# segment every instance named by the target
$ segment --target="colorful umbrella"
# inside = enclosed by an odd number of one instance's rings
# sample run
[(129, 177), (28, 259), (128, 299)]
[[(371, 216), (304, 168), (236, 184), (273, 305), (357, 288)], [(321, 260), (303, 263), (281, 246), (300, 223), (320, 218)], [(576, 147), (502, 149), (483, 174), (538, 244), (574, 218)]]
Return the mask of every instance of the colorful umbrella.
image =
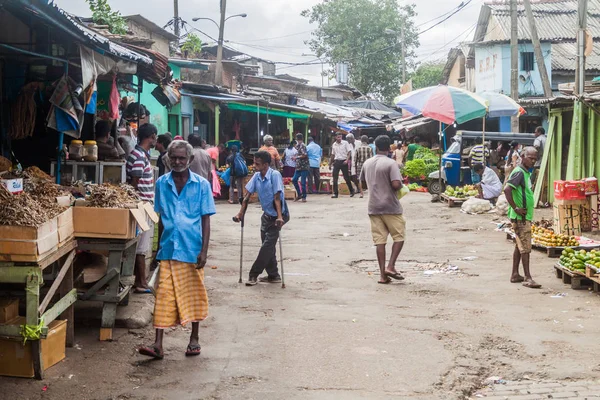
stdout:
[(420, 114), (446, 124), (463, 123), (475, 119), (484, 117), (487, 112), (487, 102), (476, 94), (457, 88), (444, 85), (437, 85), (439, 86), (425, 88), (410, 92), (403, 95), (396, 99), (396, 106), (415, 114)]
[(494, 92), (483, 92), (478, 95), (488, 102), (488, 117), (494, 118), (494, 117), (517, 116), (525, 113), (525, 110), (515, 101), (511, 98), (503, 94)]

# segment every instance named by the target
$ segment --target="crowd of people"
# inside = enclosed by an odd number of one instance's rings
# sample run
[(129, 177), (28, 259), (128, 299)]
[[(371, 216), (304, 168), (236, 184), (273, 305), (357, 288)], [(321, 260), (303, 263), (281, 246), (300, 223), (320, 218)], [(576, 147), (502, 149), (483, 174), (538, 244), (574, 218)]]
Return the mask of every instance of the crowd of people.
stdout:
[[(190, 135), (186, 142), (181, 137), (171, 138), (170, 134), (159, 135), (155, 126), (146, 123), (137, 130), (137, 143), (127, 157), (126, 168), (129, 183), (133, 185), (142, 200), (151, 202), (159, 216), (159, 247), (156, 259), (160, 264), (154, 316), (155, 343), (139, 349), (140, 354), (162, 359), (164, 330), (179, 324), (192, 323), (192, 329), (185, 355), (192, 356), (202, 353), (198, 335), (199, 322), (207, 317), (208, 307), (203, 268), (206, 264), (211, 232), (210, 218), (216, 211), (214, 199), (218, 180), (216, 164), (222, 158), (228, 167), (231, 204), (237, 190), (241, 206), (233, 221), (243, 224), (251, 196), (256, 193), (262, 209), (260, 233), (262, 243), (255, 261), (249, 271), (246, 286), (282, 282), (276, 252), (281, 230), (291, 219), (290, 209), (285, 199), (283, 177), (291, 178), (298, 194), (296, 201), (306, 202), (308, 193), (318, 190), (323, 149), (311, 138), (304, 145), (304, 135), (299, 133), (281, 158), (271, 136), (264, 137), (264, 145), (253, 156), (254, 173), (244, 187), (244, 179), (250, 172), (238, 144), (205, 148), (206, 144), (199, 135)], [(332, 198), (339, 198), (339, 173), (344, 177), (351, 197), (358, 193), (363, 197), (363, 184), (370, 190), (367, 209), (380, 272), (378, 283), (385, 284), (405, 278), (394, 267), (404, 244), (406, 223), (400, 199), (403, 192), (402, 166), (415, 155), (418, 145), (413, 141), (396, 146), (387, 135), (379, 135), (372, 144), (367, 136), (361, 136), (359, 143), (350, 132), (345, 138), (338, 134), (331, 148), (329, 166), (333, 174)], [(532, 288), (541, 287), (532, 279), (529, 267), (529, 254), (531, 250), (531, 222), (533, 215), (532, 171), (537, 162), (539, 147), (526, 147), (520, 153), (517, 145), (511, 145), (505, 159), (516, 161), (507, 178), (504, 193), (510, 206), (509, 213), (517, 238), (513, 259), (513, 270), (510, 280)], [(482, 142), (478, 142), (469, 152), (474, 172), (480, 180), (479, 191), (483, 199), (495, 195), (502, 186), (496, 173), (485, 164), (488, 153)], [(152, 246), (154, 231), (150, 220), (151, 229), (141, 234), (137, 246), (135, 268), (135, 293), (146, 293), (152, 291), (147, 283), (145, 258)], [(149, 153), (154, 147), (160, 154), (157, 161), (160, 177), (155, 181)], [(389, 236), (393, 242), (389, 259), (385, 256)], [(519, 274), (520, 263), (524, 270), (524, 276)]]

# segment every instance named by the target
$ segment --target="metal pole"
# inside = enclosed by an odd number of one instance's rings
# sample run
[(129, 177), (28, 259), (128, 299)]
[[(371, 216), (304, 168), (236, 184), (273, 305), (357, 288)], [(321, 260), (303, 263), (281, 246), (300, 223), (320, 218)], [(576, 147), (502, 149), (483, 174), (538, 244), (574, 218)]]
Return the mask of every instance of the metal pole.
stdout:
[(584, 94), (585, 88), (585, 46), (586, 38), (587, 16), (588, 0), (578, 0), (578, 20), (577, 43), (577, 56), (576, 79), (575, 89), (576, 87), (576, 93), (580, 95)]
[(442, 122), (439, 122), (439, 134), (438, 132), (439, 140), (439, 170), (438, 179), (439, 191), (439, 195), (443, 194), (442, 185), (442, 136), (443, 132), (442, 127)]
[(322, 87), (324, 87), (324, 64), (322, 60), (321, 61), (321, 66), (322, 68), (321, 73)]
[[(511, 96), (515, 101), (519, 101), (518, 84), (518, 23), (517, 4), (517, 0), (510, 0), (511, 31), (511, 38), (510, 42), (511, 54)], [(519, 127), (518, 116), (514, 117), (511, 117), (511, 128), (512, 132), (519, 132)]]
[(261, 102), (257, 101), (257, 136), (258, 140), (257, 144), (257, 148), (260, 148), (261, 146), (261, 142), (260, 125), (260, 103)]
[(402, 66), (402, 84), (406, 84), (406, 74), (405, 55), (406, 50), (405, 47), (405, 34), (404, 25), (402, 25), (400, 33), (401, 48)]
[(526, 12), (529, 26), (531, 33), (532, 45), (533, 43), (535, 57), (542, 82), (545, 97), (548, 98), (552, 97), (552, 90), (545, 64), (544, 59), (542, 52), (535, 22), (531, 6), (530, 0), (524, 0), (523, 3), (525, 7)]
[(223, 41), (225, 21), (226, 4), (226, 0), (220, 0), (221, 4), (220, 11), (220, 17), (219, 34), (218, 41), (217, 56), (215, 72), (215, 84), (219, 86), (222, 85), (222, 68), (223, 46)]
[(174, 33), (176, 37), (177, 35), (177, 45), (179, 45), (180, 31), (179, 15), (178, 6), (178, 0), (174, 0)]

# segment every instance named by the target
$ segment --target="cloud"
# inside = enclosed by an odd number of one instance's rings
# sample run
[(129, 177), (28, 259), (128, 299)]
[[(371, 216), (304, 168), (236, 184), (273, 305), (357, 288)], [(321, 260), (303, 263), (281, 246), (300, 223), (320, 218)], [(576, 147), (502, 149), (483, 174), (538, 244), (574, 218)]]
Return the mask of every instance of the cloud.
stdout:
[[(227, 0), (227, 15), (247, 13), (247, 18), (232, 18), (226, 22), (224, 38), (229, 41), (228, 46), (257, 57), (275, 61), (299, 63), (311, 61), (315, 57), (303, 57), (302, 53), (310, 53), (310, 49), (303, 43), (310, 38), (310, 32), (315, 26), (308, 23), (308, 19), (301, 16), (301, 11), (321, 2), (320, 0)], [(467, 29), (476, 23), (482, 0), (473, 0), (464, 9), (444, 23), (424, 34), (420, 37), (421, 46), (416, 52), (419, 58), (429, 60), (444, 59), (452, 45), (457, 45), (457, 40), (470, 41), (473, 36)], [(131, 0), (124, 2), (108, 0), (112, 7), (119, 10), (122, 15), (141, 14), (163, 27), (173, 17), (173, 2), (161, 0)], [(179, 5), (180, 17), (189, 24), (205, 32), (215, 38), (219, 37), (217, 27), (209, 21), (192, 22), (193, 17), (207, 17), (219, 22), (219, 0), (180, 0)], [(421, 0), (415, 1), (417, 14), (416, 23), (422, 24), (451, 10), (460, 4), (460, 0)], [(290, 68), (280, 64), (277, 69), (282, 73), (287, 73), (308, 79), (312, 84), (321, 85), (320, 65), (299, 66)], [(85, 0), (56, 0), (57, 4), (69, 12), (82, 16), (90, 16), (89, 8)], [(433, 21), (420, 27), (423, 30), (438, 21)], [(400, 1), (400, 4), (408, 4), (414, 1)], [(208, 38), (200, 35), (203, 41), (210, 42)], [(461, 32), (465, 34), (456, 39)]]

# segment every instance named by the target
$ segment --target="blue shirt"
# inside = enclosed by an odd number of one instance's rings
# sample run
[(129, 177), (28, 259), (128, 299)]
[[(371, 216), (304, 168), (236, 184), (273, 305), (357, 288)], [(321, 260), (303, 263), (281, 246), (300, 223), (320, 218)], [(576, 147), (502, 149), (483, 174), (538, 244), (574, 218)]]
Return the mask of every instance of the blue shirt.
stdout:
[(322, 149), (317, 143), (313, 142), (312, 142), (308, 144), (307, 149), (310, 167), (313, 168), (319, 168), (320, 166), (321, 160), (323, 153)]
[(196, 263), (202, 248), (202, 217), (206, 215), (214, 215), (216, 211), (210, 183), (204, 178), (190, 171), (189, 179), (179, 195), (170, 172), (160, 177), (156, 182), (155, 203), (155, 211), (159, 213), (164, 227), (160, 242), (160, 248), (157, 255), (157, 260), (174, 260), (187, 263)]
[(373, 152), (373, 156), (376, 156), (377, 155), (376, 148), (376, 147), (374, 143), (370, 143), (372, 144), (369, 144), (370, 149), (371, 148)]
[(264, 178), (261, 176), (260, 172), (256, 172), (246, 186), (247, 191), (252, 194), (257, 192), (264, 213), (272, 217), (277, 217), (277, 212), (274, 206), (274, 197), (278, 192), (280, 195), (282, 207), (282, 214), (288, 214), (287, 205), (284, 198), (284, 186), (280, 172), (269, 168)]

